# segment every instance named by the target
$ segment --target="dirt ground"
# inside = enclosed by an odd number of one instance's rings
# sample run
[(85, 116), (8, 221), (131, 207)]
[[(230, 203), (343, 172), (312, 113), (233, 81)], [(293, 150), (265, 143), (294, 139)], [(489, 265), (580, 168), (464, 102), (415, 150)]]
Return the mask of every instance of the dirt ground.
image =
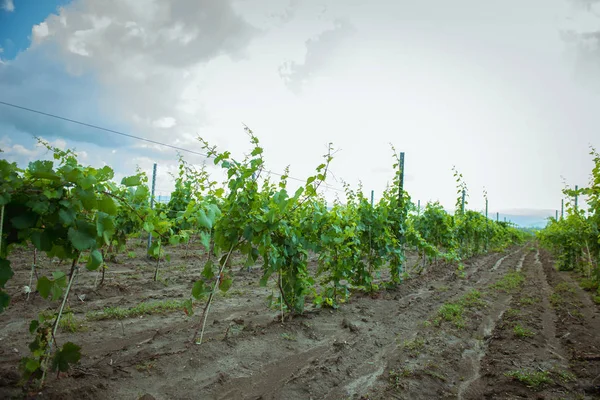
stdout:
[[(171, 261), (162, 265), (159, 282), (152, 282), (154, 266), (144, 255), (144, 244), (135, 240), (116, 263), (110, 263), (104, 284), (97, 289), (98, 274), (81, 270), (69, 302), (72, 333), (62, 328), (56, 337), (60, 344), (70, 340), (82, 346), (82, 362), (65, 376), (51, 376), (43, 390), (26, 394), (19, 386), (18, 361), (28, 354), (28, 323), (42, 310), (56, 311), (59, 302), (50, 302), (33, 293), (28, 300), (21, 288), (29, 282), (33, 251), (17, 250), (11, 257), (16, 274), (7, 286), (13, 298), (10, 308), (0, 316), (0, 398), (91, 399), (245, 399), (504, 399), (527, 398), (552, 399), (600, 399), (600, 307), (579, 287), (575, 275), (556, 271), (548, 254), (531, 244), (466, 260), (462, 277), (454, 267), (442, 263), (428, 267), (422, 275), (413, 275), (396, 289), (384, 290), (372, 297), (357, 293), (337, 310), (316, 309), (282, 323), (277, 309), (269, 308), (266, 298), (276, 289), (272, 286), (259, 287), (260, 266), (245, 271), (241, 261), (234, 263), (234, 284), (228, 293), (217, 295), (209, 316), (204, 344), (190, 344), (200, 320), (203, 303), (197, 303), (195, 316), (187, 317), (178, 304), (189, 297), (192, 283), (199, 277), (204, 262), (195, 249), (171, 251)], [(142, 303), (163, 304), (163, 312), (128, 315)], [(46, 274), (58, 269), (65, 271), (69, 268), (40, 257), (39, 271)], [(409, 266), (417, 261), (411, 256)]]

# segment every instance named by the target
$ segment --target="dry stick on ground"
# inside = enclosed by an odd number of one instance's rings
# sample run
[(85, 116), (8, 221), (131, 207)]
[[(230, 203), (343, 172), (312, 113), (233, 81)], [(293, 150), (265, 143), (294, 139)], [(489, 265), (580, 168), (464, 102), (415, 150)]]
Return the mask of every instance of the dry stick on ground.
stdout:
[[(218, 288), (220, 281), (221, 275), (226, 266), (229, 259), (235, 247), (235, 244), (231, 246), (231, 247), (224, 261), (220, 266), (213, 289), (210, 294), (206, 305), (203, 311), (201, 330), (200, 338), (197, 344), (202, 344), (203, 337), (210, 307), (214, 294)], [(195, 331), (194, 335), (192, 339), (192, 344), (196, 340), (200, 326)]]

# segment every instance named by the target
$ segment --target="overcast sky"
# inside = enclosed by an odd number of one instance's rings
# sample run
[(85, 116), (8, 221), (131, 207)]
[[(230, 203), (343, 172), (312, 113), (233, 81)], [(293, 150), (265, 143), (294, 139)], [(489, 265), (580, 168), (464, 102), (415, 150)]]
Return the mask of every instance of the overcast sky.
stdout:
[[(462, 172), (470, 189), (470, 208), (483, 208), (482, 188), (488, 189), (491, 211), (515, 209), (555, 209), (560, 206), (562, 183), (587, 185), (592, 164), (588, 146), (600, 147), (600, 34), (600, 2), (589, 0), (508, 0), (492, 2), (477, 0), (305, 0), (154, 0), (82, 0), (68, 1), (0, 0), (0, 100), (199, 151), (198, 135), (239, 156), (249, 148), (242, 124), (250, 126), (262, 141), (269, 169), (280, 172), (289, 164), (292, 176), (303, 178), (310, 175), (330, 141), (339, 150), (331, 167), (330, 185), (341, 188), (343, 179), (355, 187), (361, 180), (366, 190), (375, 190), (377, 198), (393, 176), (390, 143), (406, 153), (406, 187), (415, 201), (438, 200), (451, 209), (456, 196), (451, 166)], [(137, 165), (150, 172), (153, 161), (159, 164), (158, 190), (165, 195), (173, 182), (166, 172), (175, 171), (176, 151), (44, 117), (0, 105), (0, 145), (4, 157), (24, 164), (44, 154), (35, 144), (34, 135), (80, 151), (84, 163), (112, 166), (120, 176), (134, 173)], [(202, 163), (202, 157), (184, 154), (191, 163)], [(328, 190), (327, 198), (334, 199), (336, 191)]]

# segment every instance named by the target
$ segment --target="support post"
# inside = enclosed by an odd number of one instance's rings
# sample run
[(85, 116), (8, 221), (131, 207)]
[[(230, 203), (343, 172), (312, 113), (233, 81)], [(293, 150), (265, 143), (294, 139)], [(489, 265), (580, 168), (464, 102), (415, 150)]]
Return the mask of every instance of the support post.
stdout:
[(575, 211), (579, 210), (578, 209), (578, 185), (575, 185), (575, 197), (574, 201), (575, 207)]
[(485, 206), (485, 212), (486, 222), (488, 218), (488, 200), (486, 197)]
[[(401, 226), (400, 227), (401, 231), (398, 233), (400, 237), (400, 244), (402, 247), (402, 251), (404, 254), (404, 215), (405, 217), (404, 208), (403, 198), (404, 186), (404, 167), (405, 153), (400, 151), (399, 166), (400, 171), (399, 182), (399, 203), (400, 211), (402, 218), (400, 222)], [(402, 273), (404, 270), (404, 266), (401, 264), (399, 268), (399, 272)], [(398, 276), (399, 280), (402, 280), (401, 276)]]
[(371, 207), (375, 206), (374, 205), (374, 190), (371, 190)]
[(404, 182), (404, 161), (405, 153), (401, 151), (400, 155), (399, 164), (400, 173), (399, 192), (399, 203), (400, 207), (403, 207), (403, 194), (404, 188), (403, 190)]
[[(155, 188), (156, 178), (157, 164), (155, 163), (154, 162), (153, 167), (152, 184), (151, 193), (150, 204), (150, 208), (153, 209), (154, 205)], [(149, 250), (151, 246), (152, 240), (152, 233), (149, 233), (148, 240), (147, 249)]]
[(464, 214), (465, 210), (465, 200), (466, 192), (463, 188), (462, 192), (462, 196), (461, 209), (461, 213)]
[(564, 217), (564, 199), (561, 199), (561, 219), (565, 218)]
[(496, 221), (498, 224), (499, 220), (499, 212), (497, 212)]
[(555, 210), (555, 219), (558, 220), (558, 210)]
[(420, 215), (420, 208), (421, 208), (420, 204), (420, 200), (418, 200), (418, 215)]
[(486, 194), (485, 203), (485, 214), (486, 222), (485, 220), (486, 226), (486, 234), (485, 239), (486, 237), (485, 244), (485, 250), (487, 253), (489, 246), (489, 228), (488, 209), (488, 201), (487, 196)]

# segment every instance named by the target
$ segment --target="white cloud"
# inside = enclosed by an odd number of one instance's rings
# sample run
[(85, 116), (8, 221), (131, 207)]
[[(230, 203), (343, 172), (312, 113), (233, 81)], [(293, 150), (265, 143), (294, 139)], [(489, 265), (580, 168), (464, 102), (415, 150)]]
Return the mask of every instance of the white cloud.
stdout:
[[(37, 142), (31, 146), (25, 146), (19, 143), (13, 143), (13, 140), (7, 136), (3, 136), (0, 140), (0, 147), (3, 151), (2, 156), (10, 161), (17, 161), (21, 163), (27, 163), (39, 159), (45, 159), (49, 160), (52, 159), (52, 155), (45, 146)], [(67, 142), (62, 139), (50, 140), (40, 137), (40, 139), (44, 140), (51, 146), (64, 150), (67, 146)], [(87, 152), (81, 152), (83, 157), (87, 157)]]
[[(207, 123), (202, 111), (203, 105), (195, 92), (193, 100), (185, 100), (181, 94), (190, 87), (190, 76), (198, 76), (206, 64), (220, 57), (227, 56), (233, 59), (242, 59), (248, 45), (258, 32), (235, 11), (230, 1), (197, 0), (160, 1), (116, 0), (102, 1), (82, 0), (61, 8), (58, 15), (52, 15), (32, 30), (35, 45), (59, 49), (56, 55), (74, 75), (95, 75), (110, 99), (104, 106), (107, 111), (131, 123), (132, 128), (153, 139), (161, 139), (166, 132), (183, 140)], [(170, 119), (156, 119), (166, 112), (170, 114)]]
[(176, 121), (174, 118), (170, 117), (164, 117), (153, 121), (153, 125), (158, 128), (166, 129), (174, 127), (176, 125)]
[(48, 24), (45, 22), (41, 22), (40, 24), (36, 25), (33, 26), (32, 31), (32, 42), (34, 43), (38, 43), (44, 40), (49, 34)]
[(303, 84), (313, 77), (323, 71), (329, 62), (336, 59), (336, 54), (341, 46), (348, 43), (347, 39), (355, 33), (355, 29), (348, 22), (342, 21), (336, 21), (333, 28), (323, 31), (317, 36), (306, 41), (306, 54), (303, 61), (299, 63), (291, 61), (289, 61), (281, 65), (279, 71), (280, 75), (288, 87), (293, 91), (297, 93), (301, 91)]
[(13, 0), (3, 0), (2, 8), (6, 11), (8, 12), (12, 12), (16, 9), (15, 8)]

